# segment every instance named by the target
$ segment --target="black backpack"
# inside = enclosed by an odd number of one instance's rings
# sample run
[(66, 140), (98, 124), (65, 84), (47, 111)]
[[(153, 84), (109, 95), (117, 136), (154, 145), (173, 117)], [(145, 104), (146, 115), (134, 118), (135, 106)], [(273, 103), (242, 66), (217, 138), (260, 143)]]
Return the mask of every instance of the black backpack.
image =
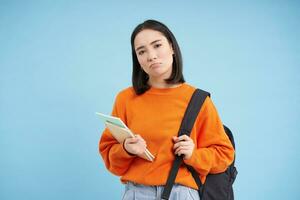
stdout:
[[(234, 200), (233, 190), (232, 186), (237, 174), (237, 171), (234, 165), (235, 159), (234, 159), (233, 163), (229, 166), (225, 172), (217, 174), (208, 174), (206, 178), (205, 184), (202, 184), (198, 174), (193, 167), (185, 164), (188, 169), (191, 173), (199, 189), (198, 191), (201, 200)], [(197, 116), (206, 97), (211, 95), (207, 92), (199, 89), (196, 89), (192, 96), (188, 106), (185, 112), (178, 134), (178, 136), (185, 134), (189, 136), (192, 129)], [(166, 184), (162, 195), (162, 199), (169, 199), (170, 193), (180, 166), (183, 162), (182, 163), (183, 156), (175, 156), (175, 160), (172, 167)], [(234, 148), (235, 148), (234, 138), (229, 128), (224, 125), (224, 129), (230, 140)]]

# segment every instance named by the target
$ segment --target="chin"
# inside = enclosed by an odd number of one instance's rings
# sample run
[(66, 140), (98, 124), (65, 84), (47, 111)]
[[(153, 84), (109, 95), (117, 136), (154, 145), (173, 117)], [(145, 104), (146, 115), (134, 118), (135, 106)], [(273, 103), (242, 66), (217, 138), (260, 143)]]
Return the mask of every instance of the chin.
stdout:
[[(167, 77), (166, 75), (167, 71), (163, 71), (165, 72), (161, 72), (153, 73), (151, 75), (152, 77), (159, 78), (163, 76), (166, 76), (166, 78), (168, 78), (171, 74), (168, 76)], [(164, 79), (165, 79), (165, 78), (164, 77)]]

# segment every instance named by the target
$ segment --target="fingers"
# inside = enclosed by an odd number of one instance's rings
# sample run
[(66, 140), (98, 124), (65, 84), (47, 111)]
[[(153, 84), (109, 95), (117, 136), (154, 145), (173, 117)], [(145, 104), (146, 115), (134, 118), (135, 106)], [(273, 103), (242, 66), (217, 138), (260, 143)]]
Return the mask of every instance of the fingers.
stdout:
[(182, 135), (178, 137), (177, 136), (173, 136), (173, 138), (174, 142), (185, 141), (193, 140), (188, 136), (186, 135)]
[(180, 155), (178, 156), (184, 155), (185, 160), (186, 159), (191, 157), (194, 147), (194, 143), (192, 139), (188, 136), (187, 135), (183, 135), (179, 137), (175, 136), (173, 138), (174, 143), (175, 143), (173, 147), (174, 151), (175, 154)]
[(126, 138), (125, 142), (130, 144), (139, 143), (140, 142), (141, 143), (145, 143), (146, 144), (145, 140), (139, 135), (135, 135), (135, 137), (131, 138)]
[(147, 145), (144, 139), (139, 135), (135, 135), (135, 137), (133, 138), (126, 138), (124, 142), (124, 146), (126, 151), (132, 154), (139, 155), (145, 152)]
[(182, 154), (183, 156), (184, 159), (189, 159), (191, 156), (192, 152), (189, 150), (182, 150), (180, 151), (175, 155), (181, 156)]
[(182, 142), (178, 142), (174, 144), (173, 149), (176, 149), (181, 146), (183, 147), (188, 146), (192, 146), (193, 145), (192, 141), (180, 141)]
[(173, 149), (176, 149), (181, 146), (193, 146), (194, 144), (191, 138), (186, 135), (183, 135), (179, 137), (174, 136), (173, 139), (173, 140), (175, 143), (173, 147)]
[(184, 154), (192, 149), (191, 147), (187, 146), (185, 147), (181, 146), (179, 147), (175, 150), (175, 154), (179, 154), (178, 155)]

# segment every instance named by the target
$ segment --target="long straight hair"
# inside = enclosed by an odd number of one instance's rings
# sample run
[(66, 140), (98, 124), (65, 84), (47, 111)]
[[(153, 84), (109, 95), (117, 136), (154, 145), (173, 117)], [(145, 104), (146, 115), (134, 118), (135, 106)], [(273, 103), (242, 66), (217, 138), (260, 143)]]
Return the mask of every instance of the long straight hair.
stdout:
[(132, 80), (132, 84), (136, 94), (141, 95), (151, 88), (150, 87), (147, 82), (148, 82), (149, 78), (148, 74), (142, 69), (138, 61), (134, 46), (134, 40), (137, 34), (143, 30), (149, 29), (161, 32), (167, 39), (170, 44), (172, 45), (174, 53), (173, 55), (172, 72), (169, 78), (165, 79), (166, 83), (170, 84), (183, 83), (185, 82), (182, 71), (182, 58), (180, 49), (175, 37), (174, 37), (173, 33), (169, 30), (167, 26), (160, 22), (155, 20), (146, 20), (135, 28), (131, 35), (132, 60), (133, 62)]

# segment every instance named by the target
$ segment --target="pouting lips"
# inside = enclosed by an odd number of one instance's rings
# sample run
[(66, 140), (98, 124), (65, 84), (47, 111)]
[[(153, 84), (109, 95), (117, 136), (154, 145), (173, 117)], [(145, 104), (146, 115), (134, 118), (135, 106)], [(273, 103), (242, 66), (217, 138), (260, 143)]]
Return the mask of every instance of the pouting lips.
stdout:
[(150, 68), (157, 67), (158, 67), (162, 64), (160, 63), (154, 63), (150, 65)]

